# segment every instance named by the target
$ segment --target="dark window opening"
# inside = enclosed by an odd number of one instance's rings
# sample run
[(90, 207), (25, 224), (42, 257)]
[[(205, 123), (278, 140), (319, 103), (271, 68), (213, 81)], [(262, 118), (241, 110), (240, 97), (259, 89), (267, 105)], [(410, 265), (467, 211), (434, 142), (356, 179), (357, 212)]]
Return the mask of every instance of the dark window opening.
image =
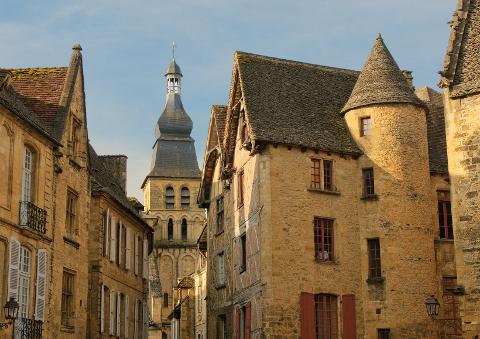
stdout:
[(221, 196), (217, 199), (216, 204), (216, 221), (217, 233), (219, 233), (223, 231), (224, 229), (224, 198), (225, 197)]
[(244, 204), (244, 172), (242, 171), (237, 175), (238, 183), (237, 187), (238, 193), (237, 202), (238, 208), (242, 207)]
[(183, 187), (181, 190), (181, 203), (182, 209), (188, 209), (190, 206), (190, 195), (189, 190), (187, 187)]
[(389, 339), (390, 337), (390, 329), (383, 328), (385, 329), (377, 329), (378, 339)]
[(169, 219), (167, 228), (169, 229), (167, 230), (168, 236), (168, 240), (173, 240), (173, 232), (174, 234), (173, 228), (174, 230), (173, 220), (171, 219)]
[(169, 294), (165, 292), (163, 295), (163, 307), (168, 307), (169, 305)]
[(324, 181), (324, 185), (323, 189), (325, 190), (332, 191), (333, 189), (333, 161), (329, 160), (323, 160), (323, 169)]
[(165, 201), (167, 210), (168, 209), (173, 209), (175, 205), (175, 196), (174, 189), (170, 186), (166, 188)]
[(183, 218), (181, 226), (181, 231), (182, 241), (187, 241), (188, 235), (188, 231), (187, 220)]
[(242, 272), (246, 271), (246, 264), (247, 266), (246, 258), (247, 260), (246, 251), (246, 233), (244, 233), (240, 238), (240, 272)]

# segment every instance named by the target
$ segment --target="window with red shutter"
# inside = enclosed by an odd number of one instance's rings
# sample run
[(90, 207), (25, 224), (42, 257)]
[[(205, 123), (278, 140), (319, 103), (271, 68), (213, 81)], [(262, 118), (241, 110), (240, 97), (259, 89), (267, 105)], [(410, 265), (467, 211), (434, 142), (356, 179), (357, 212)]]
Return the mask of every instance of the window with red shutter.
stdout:
[(315, 298), (314, 294), (302, 292), (300, 296), (300, 305), (301, 327), (301, 339), (316, 339), (315, 334)]
[(342, 295), (342, 302), (343, 324), (343, 339), (357, 339), (356, 332), (356, 320), (355, 299), (355, 295)]
[(325, 294), (315, 294), (315, 319), (316, 339), (338, 339), (338, 317), (337, 298), (335, 295)]

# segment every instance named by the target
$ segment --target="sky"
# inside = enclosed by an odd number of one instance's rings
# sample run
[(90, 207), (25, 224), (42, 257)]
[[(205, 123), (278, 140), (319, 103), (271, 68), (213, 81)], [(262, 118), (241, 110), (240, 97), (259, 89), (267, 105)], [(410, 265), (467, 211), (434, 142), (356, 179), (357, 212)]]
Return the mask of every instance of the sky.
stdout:
[(330, 66), (360, 70), (368, 55), (377, 34), (381, 33), (387, 46), (402, 69), (412, 70), (416, 87), (429, 86), (438, 90), (439, 71), (442, 67), (450, 32), (449, 25), (457, 0), (235, 0), (150, 0), (14, 1), (0, 0), (0, 67), (67, 66), (74, 43), (80, 43), (83, 49), (86, 101), (89, 138), (98, 154), (124, 154), (128, 156), (127, 192), (143, 202), (143, 195), (140, 186), (149, 170), (156, 122), (164, 108), (166, 89), (164, 72), (172, 57), (172, 41), (176, 44), (176, 61), (181, 66), (183, 75), (182, 98), (184, 106), (194, 123), (192, 136), (196, 141), (196, 148), (200, 169), (202, 164), (211, 104), (227, 104), (234, 50), (242, 51)]

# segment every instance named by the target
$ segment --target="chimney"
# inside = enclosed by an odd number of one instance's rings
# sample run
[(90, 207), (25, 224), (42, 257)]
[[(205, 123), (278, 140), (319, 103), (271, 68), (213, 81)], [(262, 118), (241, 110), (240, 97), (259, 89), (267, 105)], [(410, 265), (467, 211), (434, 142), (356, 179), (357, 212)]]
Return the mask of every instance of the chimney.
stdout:
[(406, 70), (402, 70), (402, 72), (412, 90), (415, 90), (415, 87), (413, 85), (413, 80), (412, 71)]
[(126, 194), (127, 169), (127, 156), (123, 155), (103, 155), (99, 156), (102, 160), (104, 164), (108, 171), (112, 174), (114, 178), (121, 187)]

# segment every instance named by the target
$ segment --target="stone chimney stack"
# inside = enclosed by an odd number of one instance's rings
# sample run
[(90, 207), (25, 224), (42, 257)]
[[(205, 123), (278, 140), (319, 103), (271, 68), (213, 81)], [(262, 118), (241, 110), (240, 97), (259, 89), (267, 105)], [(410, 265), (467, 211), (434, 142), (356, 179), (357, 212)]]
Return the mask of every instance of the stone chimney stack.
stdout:
[(413, 80), (412, 71), (406, 70), (402, 70), (402, 72), (412, 90), (415, 90), (415, 87), (413, 85)]
[(111, 172), (115, 179), (120, 185), (123, 191), (126, 192), (127, 172), (127, 156), (123, 155), (103, 155), (99, 156), (102, 160), (107, 169)]

